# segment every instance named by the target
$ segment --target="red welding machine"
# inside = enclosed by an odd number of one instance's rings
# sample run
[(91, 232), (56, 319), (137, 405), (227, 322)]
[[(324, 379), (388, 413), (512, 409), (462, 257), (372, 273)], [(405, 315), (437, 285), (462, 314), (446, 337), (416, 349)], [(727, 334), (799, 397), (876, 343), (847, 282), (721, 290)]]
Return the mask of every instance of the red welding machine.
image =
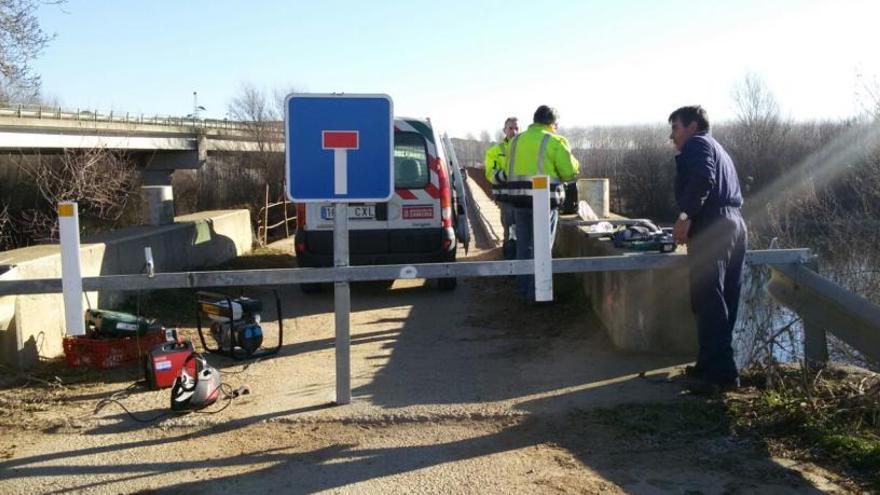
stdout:
[(144, 357), (144, 374), (150, 388), (155, 390), (172, 387), (181, 370), (185, 366), (190, 376), (196, 376), (196, 363), (194, 359), (187, 360), (195, 351), (192, 342), (188, 341), (168, 342), (157, 345)]

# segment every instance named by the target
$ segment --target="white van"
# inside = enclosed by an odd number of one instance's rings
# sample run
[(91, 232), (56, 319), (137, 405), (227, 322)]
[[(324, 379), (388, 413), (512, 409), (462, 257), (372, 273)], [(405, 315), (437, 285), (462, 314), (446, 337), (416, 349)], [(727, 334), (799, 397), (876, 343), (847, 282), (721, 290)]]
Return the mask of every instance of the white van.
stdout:
[[(444, 143), (449, 143), (448, 139), (441, 143), (429, 119), (394, 118), (394, 165), (395, 191), (388, 203), (353, 203), (349, 205), (349, 241), (350, 263), (354, 265), (447, 262), (455, 261), (457, 242), (467, 242), (468, 232), (462, 174), (457, 167), (450, 166)], [(299, 203), (297, 207), (297, 228), (294, 244), (298, 265), (302, 267), (322, 267), (333, 266), (333, 228), (334, 208), (331, 203)], [(441, 290), (453, 290), (456, 285), (456, 278), (438, 279)], [(320, 284), (300, 284), (304, 292), (320, 291)]]

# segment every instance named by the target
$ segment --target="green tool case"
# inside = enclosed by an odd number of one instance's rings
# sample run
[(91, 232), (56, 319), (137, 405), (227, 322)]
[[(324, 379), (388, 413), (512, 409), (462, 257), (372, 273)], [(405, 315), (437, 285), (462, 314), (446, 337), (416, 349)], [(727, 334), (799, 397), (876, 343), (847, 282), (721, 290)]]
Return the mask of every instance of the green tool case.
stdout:
[(150, 319), (123, 312), (97, 309), (88, 309), (85, 313), (85, 324), (89, 332), (99, 337), (128, 337), (138, 335), (143, 335), (152, 331), (157, 331), (162, 328), (154, 319)]

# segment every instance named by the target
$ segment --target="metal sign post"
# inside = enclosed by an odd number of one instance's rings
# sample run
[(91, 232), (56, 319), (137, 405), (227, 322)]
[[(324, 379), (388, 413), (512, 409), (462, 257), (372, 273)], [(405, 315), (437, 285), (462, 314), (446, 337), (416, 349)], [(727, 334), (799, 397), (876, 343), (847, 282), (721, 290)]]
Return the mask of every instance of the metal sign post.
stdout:
[[(335, 282), (334, 289), (335, 331), (336, 371), (336, 404), (348, 404), (351, 399), (350, 368), (350, 289), (348, 281)], [(348, 267), (349, 263), (348, 212), (346, 203), (336, 203), (334, 207), (334, 267), (339, 268)]]
[[(288, 96), (285, 103), (285, 121), (287, 192), (292, 201), (301, 203), (316, 202), (334, 204), (334, 268), (349, 271), (348, 202), (386, 202), (393, 194), (394, 175), (393, 158), (394, 135), (392, 99), (386, 95), (333, 94), (306, 94), (296, 93)], [(350, 287), (348, 281), (335, 281), (334, 285), (336, 374), (336, 404), (348, 404), (351, 400), (350, 345)]]
[(533, 253), (534, 263), (535, 301), (553, 301), (552, 270), (550, 228), (550, 210), (549, 181), (547, 176), (536, 176), (532, 178), (533, 218), (533, 240), (534, 246)]

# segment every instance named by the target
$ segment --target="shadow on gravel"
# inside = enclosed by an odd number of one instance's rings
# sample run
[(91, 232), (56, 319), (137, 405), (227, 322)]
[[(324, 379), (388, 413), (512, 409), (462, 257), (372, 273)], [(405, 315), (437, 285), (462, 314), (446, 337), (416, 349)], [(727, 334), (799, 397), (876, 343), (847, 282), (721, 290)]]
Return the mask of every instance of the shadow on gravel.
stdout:
[[(450, 420), (430, 424), (400, 422), (368, 425), (379, 439), (392, 434), (391, 429), (456, 427), (471, 426), (476, 435), (460, 440), (435, 442), (428, 445), (382, 448), (362, 445), (359, 441), (340, 441), (326, 436), (317, 446), (303, 450), (296, 442), (303, 434), (321, 438), (324, 431), (320, 425), (288, 425), (288, 436), (268, 439), (263, 449), (238, 455), (195, 460), (178, 459), (155, 463), (116, 463), (108, 465), (29, 466), (61, 457), (26, 459), (23, 464), (0, 465), (16, 476), (117, 474), (133, 476), (68, 488), (84, 489), (155, 474), (165, 476), (197, 470), (262, 466), (246, 473), (183, 483), (154, 492), (158, 493), (264, 493), (277, 490), (286, 493), (310, 493), (341, 488), (438, 466), (515, 451), (543, 455), (541, 466), (523, 465), (523, 473), (535, 486), (546, 485), (559, 491), (597, 492), (617, 488), (629, 493), (779, 493), (783, 492), (822, 493), (803, 477), (774, 463), (760, 445), (738, 440), (730, 435), (729, 425), (720, 401), (683, 398), (677, 402), (662, 404), (628, 404), (615, 409), (575, 410), (555, 415), (531, 415), (522, 418)], [(192, 440), (208, 434), (221, 434), (253, 423), (249, 420), (246, 424), (229, 425), (163, 440), (170, 443)], [(593, 483), (584, 487), (576, 473), (588, 469)], [(90, 452), (74, 451), (62, 455), (79, 456)], [(481, 491), (472, 483), (461, 490)], [(117, 447), (136, 448), (143, 441)], [(548, 474), (546, 462), (558, 467)], [(360, 428), (355, 420), (347, 428)]]
[[(522, 399), (535, 395), (551, 393), (558, 394), (569, 388), (590, 388), (587, 402), (598, 404), (619, 402), (632, 388), (623, 383), (608, 387), (599, 387), (607, 381), (685, 362), (685, 358), (644, 355), (627, 355), (613, 349), (599, 323), (577, 294), (558, 287), (556, 303), (538, 305), (519, 300), (515, 295), (514, 280), (510, 277), (496, 277), (489, 279), (468, 279), (459, 285), (460, 296), (450, 300), (451, 295), (429, 291), (413, 291), (404, 297), (411, 308), (392, 346), (389, 360), (371, 382), (354, 390), (354, 396), (389, 409), (417, 405), (446, 404), (469, 404)], [(361, 304), (371, 305), (371, 297), (361, 297)], [(395, 301), (399, 295), (392, 294), (390, 300)]]

